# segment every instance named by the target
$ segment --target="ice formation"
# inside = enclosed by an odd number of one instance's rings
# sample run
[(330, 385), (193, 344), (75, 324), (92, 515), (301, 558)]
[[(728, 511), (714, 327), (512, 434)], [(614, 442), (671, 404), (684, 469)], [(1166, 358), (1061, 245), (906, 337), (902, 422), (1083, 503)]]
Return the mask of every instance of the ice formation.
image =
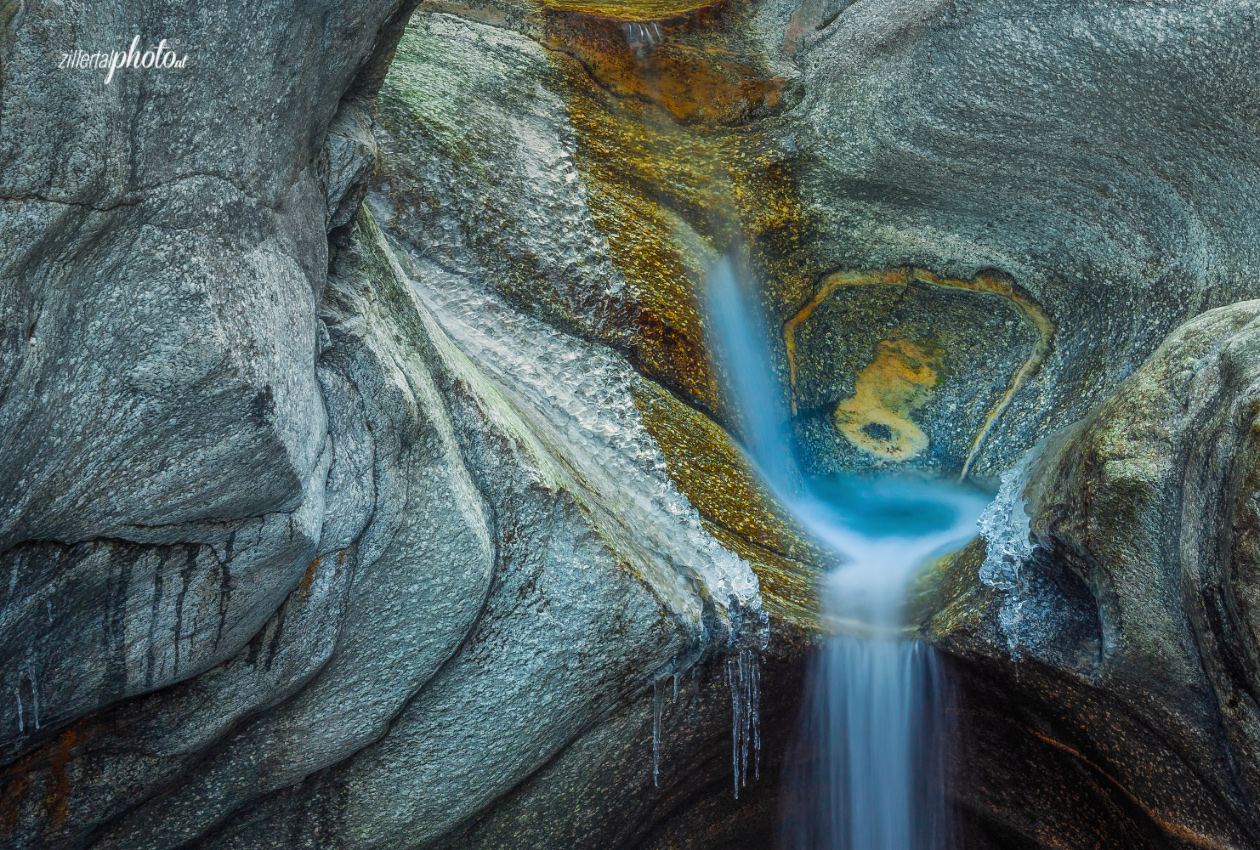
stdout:
[(751, 746), (754, 778), (759, 778), (760, 746), (760, 656), (758, 651), (753, 649), (741, 649), (737, 654), (726, 661), (726, 676), (730, 689), (732, 708), (732, 762), (734, 770), (734, 789), (737, 800), (741, 786), (746, 786), (749, 760), (749, 751)]

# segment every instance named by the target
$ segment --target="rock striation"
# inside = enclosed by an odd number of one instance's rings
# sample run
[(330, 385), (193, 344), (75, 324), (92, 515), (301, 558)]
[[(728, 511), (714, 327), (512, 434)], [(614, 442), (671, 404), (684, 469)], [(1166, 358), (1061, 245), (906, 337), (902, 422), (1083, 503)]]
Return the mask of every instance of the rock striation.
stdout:
[[(481, 290), (482, 268), (451, 270), (391, 248), (362, 203), (377, 159), (373, 101), (414, 3), (324, 7), (172, 10), (147, 18), (97, 4), (5, 5), (3, 160), (3, 340), (0, 560), (3, 569), (0, 830), (8, 847), (437, 846), (592, 730), (641, 702), (645, 691), (725, 647), (761, 647), (766, 629), (756, 577), (743, 559), (720, 546), (664, 472), (665, 460), (639, 420), (635, 389), (649, 384), (613, 353), (557, 331)], [(193, 58), (184, 69), (124, 69), (108, 84), (87, 69), (52, 75), (43, 45), (89, 32), (108, 44), (133, 31), (172, 35)], [(31, 131), (50, 102), (64, 104), (53, 126)], [(652, 766), (632, 757), (628, 771), (645, 781)], [(74, 136), (83, 116), (92, 116), (93, 138)], [(708, 715), (719, 711), (709, 674)], [(651, 722), (640, 749), (651, 754)]]
[[(1250, 622), (1254, 301), (1260, 290), (1258, 11), (1250, 0), (1173, 4), (908, 0), (541, 0), (149, 4), (0, 1), (0, 838), (14, 848), (766, 847), (772, 840), (777, 776), (814, 631), (814, 581), (837, 562), (767, 496), (738, 444), (742, 426), (704, 341), (704, 277), (723, 254), (760, 291), (798, 447), (811, 472), (912, 470), (1004, 485), (983, 537), (939, 571), (919, 613), (929, 636), (958, 660), (967, 737), (957, 788), (976, 847), (1244, 847), (1260, 844), (1255, 812), (1256, 645)], [(136, 36), (190, 56), (180, 68), (57, 68), (58, 51), (125, 51)], [(740, 756), (758, 714), (764, 750)]]
[[(1251, 847), (1260, 841), (1257, 802), (1255, 659), (1256, 418), (1260, 370), (1260, 303), (1251, 300), (1208, 312), (1176, 330), (1122, 387), (1087, 418), (1056, 435), (1004, 484), (1008, 506), (986, 531), (988, 553), (971, 554), (971, 583), (931, 623), (938, 642), (962, 659), (976, 697), (968, 702), (969, 723), (984, 726), (982, 751), (963, 756), (965, 800), (980, 818), (1025, 836), (1026, 846), (1085, 846), (1098, 842), (1135, 847)], [(1018, 768), (1013, 753), (1039, 766), (1033, 773)]]

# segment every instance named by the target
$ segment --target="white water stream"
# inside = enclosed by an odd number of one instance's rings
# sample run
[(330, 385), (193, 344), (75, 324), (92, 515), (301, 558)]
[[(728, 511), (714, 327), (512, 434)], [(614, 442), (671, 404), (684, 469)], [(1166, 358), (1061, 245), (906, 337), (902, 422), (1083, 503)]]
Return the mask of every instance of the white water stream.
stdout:
[(813, 535), (843, 557), (843, 565), (827, 578), (823, 610), (834, 632), (813, 663), (806, 704), (798, 734), (798, 751), (785, 777), (782, 843), (784, 850), (949, 850), (951, 835), (945, 794), (949, 732), (946, 724), (945, 683), (933, 648), (903, 636), (902, 617), (908, 582), (927, 559), (961, 545), (974, 535), (987, 498), (957, 485), (919, 479), (846, 477), (820, 481), (800, 475), (790, 447), (790, 427), (782, 387), (775, 377), (766, 327), (752, 292), (743, 291), (728, 259), (712, 270), (708, 283), (708, 325), (712, 344), (729, 378), (747, 451), (774, 495)]

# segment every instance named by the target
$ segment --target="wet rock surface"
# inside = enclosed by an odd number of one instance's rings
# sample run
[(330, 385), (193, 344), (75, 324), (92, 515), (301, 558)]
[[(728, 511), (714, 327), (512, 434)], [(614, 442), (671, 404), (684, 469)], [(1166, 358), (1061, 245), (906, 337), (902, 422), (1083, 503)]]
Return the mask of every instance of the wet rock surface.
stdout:
[[(568, 330), (610, 343), (678, 397), (738, 433), (705, 350), (701, 313), (705, 269), (723, 252), (742, 256), (745, 275), (757, 281), (771, 332), (784, 338), (775, 365), (787, 383), (799, 373), (797, 439), (817, 469), (918, 469), (990, 483), (1044, 435), (1083, 416), (1135, 368), (1175, 326), (1202, 311), (1255, 294), (1255, 156), (1246, 140), (1256, 119), (1243, 93), (1255, 89), (1254, 10), (1245, 2), (1173, 9), (1106, 3), (1052, 5), (868, 2), (852, 5), (729, 4), (681, 9), (572, 3), (531, 17), (515, 4), (425, 7), (415, 21), (412, 57), (396, 66), (383, 126), (445, 167), (446, 193), (414, 185), (417, 169), (402, 152), (382, 189), (406, 217), (447, 197), (456, 207), (433, 214), (470, 231), (482, 261), (504, 270), (492, 285)], [(904, 419), (922, 432), (905, 445), (851, 410), (849, 434), (834, 419), (884, 345), (914, 344), (948, 369)], [(690, 105), (679, 105), (672, 80), (684, 72), (692, 83)], [(440, 59), (428, 45), (453, 41), (476, 46)], [(736, 67), (744, 88), (720, 83)], [(478, 209), (493, 210), (494, 226), (475, 219)], [(519, 186), (536, 188), (522, 206)]]
[[(457, 346), (438, 321), (437, 294), (475, 291), (468, 276), (409, 260), (417, 281), (405, 274), (362, 204), (377, 154), (371, 103), (412, 7), (391, 3), (303, 8), (160, 10), (143, 20), (122, 9), (5, 3), (3, 124), (3, 354), (0, 559), (4, 565), (0, 833), (8, 847), (431, 846), (525, 780), (582, 734), (641, 701), (654, 678), (689, 669), (717, 648), (760, 644), (765, 626), (753, 572), (715, 541), (663, 472), (664, 462), (634, 418), (634, 370), (491, 299), (478, 304), (489, 324)], [(207, 76), (128, 69), (109, 84), (89, 71), (49, 74), (46, 45), (87, 33), (126, 44), (135, 30), (176, 33)], [(555, 337), (536, 374), (524, 374), (542, 334)], [(31, 129), (52, 101), (62, 105), (51, 128)], [(237, 56), (225, 74), (209, 73), (218, 54)], [(69, 142), (85, 115), (95, 136)], [(557, 403), (545, 382), (575, 390)], [(523, 367), (505, 374), (505, 355)]]
[[(831, 2), (577, 2), (375, 3), (132, 8), (0, 2), (0, 741), (0, 835), (7, 846), (36, 848), (765, 847), (773, 842), (778, 775), (814, 630), (814, 582), (837, 561), (766, 496), (739, 445), (741, 424), (706, 353), (702, 281), (724, 253), (759, 289), (799, 447), (811, 470), (922, 470), (995, 484), (1036, 441), (1056, 433), (1001, 504), (1029, 499), (1033, 547), (1012, 530), (955, 558), (922, 615), (935, 642), (956, 656), (966, 737), (958, 794), (976, 847), (1244, 847), (1256, 844), (1256, 648), (1251, 619), (1253, 304), (1218, 309), (1164, 338), (1187, 318), (1260, 292), (1257, 17), (1253, 4)], [(731, 658), (761, 669), (762, 776), (733, 796)], [(179, 38), (189, 69), (57, 73), (49, 49), (124, 49), (135, 35)]]
[(995, 523), (987, 546), (1000, 554), (1003, 532), (1032, 542), (1013, 557), (974, 551), (960, 560), (960, 572), (970, 559), (973, 581), (932, 623), (938, 643), (963, 659), (966, 722), (979, 749), (962, 755), (963, 797), (980, 820), (1019, 832), (1031, 846), (1041, 846), (1246, 847), (1260, 842), (1257, 799), (1254, 599), (1257, 384), (1260, 302), (1245, 302), (1206, 313), (1175, 331), (1144, 366), (1090, 416), (1051, 439), (1024, 471), (1003, 486), (1016, 498), (1026, 497), (1028, 522)]

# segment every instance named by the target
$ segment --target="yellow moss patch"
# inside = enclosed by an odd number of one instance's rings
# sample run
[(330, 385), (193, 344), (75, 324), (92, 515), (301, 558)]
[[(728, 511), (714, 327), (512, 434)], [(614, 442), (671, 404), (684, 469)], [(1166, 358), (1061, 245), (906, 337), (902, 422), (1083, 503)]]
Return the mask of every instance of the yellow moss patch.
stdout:
[(709, 266), (733, 246), (745, 249), (771, 313), (779, 320), (809, 292), (818, 278), (807, 218), (798, 201), (790, 165), (774, 136), (763, 133), (760, 121), (783, 106), (786, 82), (772, 73), (759, 45), (740, 20), (746, 9), (739, 0), (697, 4), (667, 0), (544, 0), (541, 41), (562, 73), (567, 113), (579, 142), (575, 161), (588, 192), (588, 203), (627, 287), (619, 295), (609, 335), (654, 382), (642, 381), (635, 395), (647, 428), (665, 454), (668, 474), (723, 545), (746, 559), (757, 573), (767, 607), (773, 615), (812, 629), (817, 619), (817, 578), (835, 564), (766, 493), (735, 440), (718, 423), (731, 421), (725, 394), (706, 351), (700, 289)]
[(880, 341), (874, 360), (858, 375), (854, 395), (838, 404), (834, 412), (835, 425), (851, 444), (874, 457), (899, 462), (906, 461), (923, 453), (929, 445), (928, 437), (910, 418), (910, 414), (924, 405), (938, 380), (935, 369), (942, 352), (937, 348), (901, 339)]
[(683, 14), (712, 4), (711, 0), (700, 2), (693, 0), (539, 0), (543, 7), (560, 11), (579, 12), (612, 18), (623, 21), (651, 21)]
[(936, 642), (943, 642), (951, 635), (976, 629), (979, 625), (992, 590), (979, 580), (978, 572), (985, 559), (986, 547), (984, 539), (977, 535), (963, 548), (947, 554), (925, 565), (916, 577), (909, 590), (905, 614), (906, 626), (928, 635)]
[(746, 11), (742, 3), (725, 0), (647, 19), (652, 7), (640, 0), (621, 4), (548, 4), (538, 18), (543, 43), (561, 73), (568, 116), (579, 141), (574, 161), (588, 190), (588, 204), (627, 286), (612, 306), (607, 335), (645, 372), (723, 422), (729, 420), (720, 384), (709, 364), (698, 295), (708, 267), (733, 246), (746, 248), (771, 312), (779, 318), (811, 288), (819, 272), (807, 259), (813, 245), (787, 163), (775, 137), (762, 134), (760, 120), (781, 107), (784, 82), (769, 71), (760, 45), (739, 22)]
[(654, 383), (645, 380), (635, 385), (634, 393), (644, 424), (665, 455), (669, 477), (708, 524), (710, 532), (728, 548), (747, 559), (757, 574), (764, 599), (772, 613), (808, 627), (816, 621), (817, 578), (834, 564), (834, 557), (813, 542), (790, 514), (784, 511), (764, 489), (750, 462), (731, 436), (707, 416), (683, 404)]

